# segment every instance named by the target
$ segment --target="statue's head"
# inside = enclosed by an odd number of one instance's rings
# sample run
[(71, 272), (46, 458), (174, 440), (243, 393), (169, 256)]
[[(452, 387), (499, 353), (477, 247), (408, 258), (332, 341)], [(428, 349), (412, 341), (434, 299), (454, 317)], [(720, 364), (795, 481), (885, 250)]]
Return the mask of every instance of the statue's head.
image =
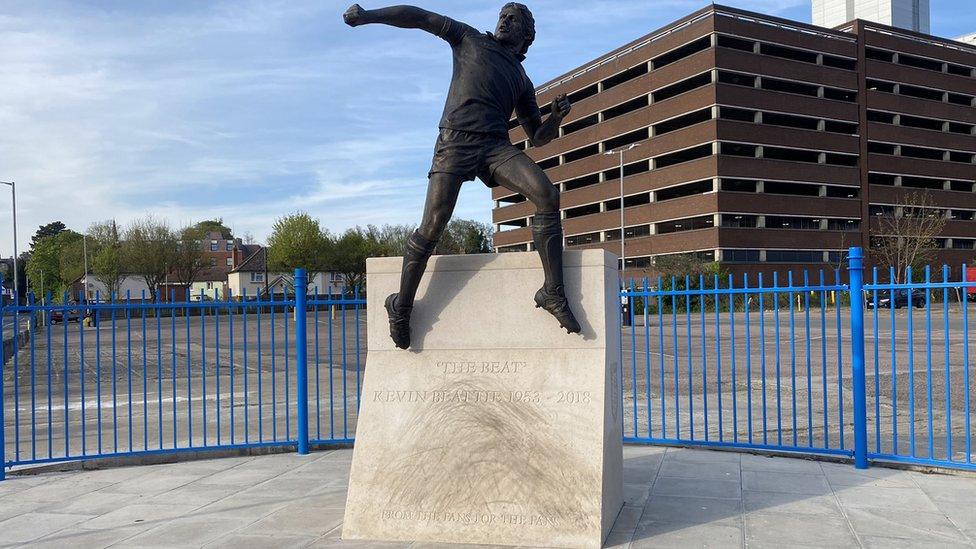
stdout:
[(525, 54), (535, 38), (535, 28), (534, 19), (529, 9), (523, 3), (509, 2), (502, 7), (494, 36), (503, 44), (513, 46), (521, 55)]

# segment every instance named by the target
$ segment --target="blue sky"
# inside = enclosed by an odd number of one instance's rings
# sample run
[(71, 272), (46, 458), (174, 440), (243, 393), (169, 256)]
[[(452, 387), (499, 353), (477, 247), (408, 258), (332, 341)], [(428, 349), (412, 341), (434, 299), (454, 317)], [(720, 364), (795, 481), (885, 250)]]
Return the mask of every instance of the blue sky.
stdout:
[[(247, 231), (263, 242), (275, 218), (301, 209), (309, 212), (335, 233), (357, 224), (414, 223), (419, 219), (436, 129), (450, 77), (451, 55), (446, 43), (420, 32), (377, 26), (350, 28), (340, 22), (348, 3), (318, 0), (237, 0), (217, 3), (192, 0), (7, 0), (0, 5), (0, 180), (18, 181), (18, 230), (22, 250), (38, 225), (58, 219), (81, 231), (93, 222), (113, 218), (123, 223), (151, 212), (176, 226), (219, 215), (240, 234)], [(529, 75), (539, 84), (705, 5), (697, 0), (636, 0), (596, 1), (530, 0), (539, 32), (525, 64)], [(934, 0), (932, 21), (934, 35), (955, 36), (976, 30), (971, 0)], [(436, 1), (419, 3), (483, 29), (492, 29), (502, 1)], [(809, 0), (730, 0), (725, 4), (809, 22)], [(475, 181), (463, 189), (456, 216), (489, 221), (491, 204), (487, 188)], [(6, 188), (0, 188), (0, 256), (11, 254), (11, 229)]]

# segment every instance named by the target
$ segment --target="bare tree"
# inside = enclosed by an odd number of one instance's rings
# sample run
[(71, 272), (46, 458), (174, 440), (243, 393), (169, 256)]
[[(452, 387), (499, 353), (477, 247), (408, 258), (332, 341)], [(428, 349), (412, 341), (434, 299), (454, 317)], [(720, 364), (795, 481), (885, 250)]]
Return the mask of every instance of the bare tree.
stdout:
[(158, 295), (160, 284), (164, 281), (170, 269), (173, 265), (178, 240), (165, 221), (158, 220), (151, 215), (134, 221), (124, 231), (123, 255), (130, 271), (143, 278), (154, 300)]
[(203, 239), (207, 231), (198, 225), (182, 227), (175, 241), (175, 247), (173, 255), (172, 272), (179, 284), (185, 288), (186, 292), (190, 292), (190, 287), (205, 267), (203, 248)]
[(945, 209), (935, 205), (929, 193), (924, 191), (911, 191), (903, 197), (902, 204), (896, 207), (891, 215), (879, 216), (871, 232), (871, 253), (877, 263), (883, 266), (894, 269), (896, 284), (905, 282), (909, 267), (916, 270), (932, 260), (938, 249), (936, 238), (942, 233), (948, 220)]
[(87, 232), (90, 242), (92, 257), (91, 267), (93, 276), (105, 285), (110, 295), (103, 296), (107, 300), (114, 296), (118, 296), (123, 281), (128, 273), (122, 249), (122, 244), (117, 224), (114, 219), (103, 222), (92, 224)]

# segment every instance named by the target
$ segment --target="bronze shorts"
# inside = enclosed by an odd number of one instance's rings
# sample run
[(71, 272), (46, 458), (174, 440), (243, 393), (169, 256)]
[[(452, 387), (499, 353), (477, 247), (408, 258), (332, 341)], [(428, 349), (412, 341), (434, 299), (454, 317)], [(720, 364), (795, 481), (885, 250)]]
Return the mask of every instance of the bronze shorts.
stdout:
[(441, 128), (436, 144), (431, 168), (428, 175), (435, 173), (449, 173), (462, 177), (464, 182), (479, 178), (489, 187), (499, 186), (493, 180), (494, 171), (511, 158), (524, 153), (510, 143), (509, 137)]

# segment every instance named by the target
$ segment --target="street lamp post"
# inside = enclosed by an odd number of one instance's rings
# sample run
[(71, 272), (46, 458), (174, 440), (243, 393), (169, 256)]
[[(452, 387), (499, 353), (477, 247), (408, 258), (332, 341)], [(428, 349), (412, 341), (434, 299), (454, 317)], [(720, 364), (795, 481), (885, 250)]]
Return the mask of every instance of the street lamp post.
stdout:
[(0, 184), (8, 185), (11, 189), (12, 205), (13, 241), (13, 263), (14, 295), (15, 304), (19, 305), (19, 289), (18, 262), (17, 235), (16, 206), (15, 182), (0, 181)]
[(626, 259), (625, 250), (625, 232), (624, 209), (624, 153), (640, 145), (637, 142), (626, 147), (615, 150), (607, 151), (603, 154), (608, 155), (619, 154), (619, 177), (620, 199), (620, 214), (621, 236), (620, 250), (621, 254), (621, 278), (624, 278), (625, 264)]
[(85, 234), (83, 234), (84, 277), (83, 290), (84, 301), (87, 306), (88, 303), (88, 266), (87, 243), (87, 238)]

